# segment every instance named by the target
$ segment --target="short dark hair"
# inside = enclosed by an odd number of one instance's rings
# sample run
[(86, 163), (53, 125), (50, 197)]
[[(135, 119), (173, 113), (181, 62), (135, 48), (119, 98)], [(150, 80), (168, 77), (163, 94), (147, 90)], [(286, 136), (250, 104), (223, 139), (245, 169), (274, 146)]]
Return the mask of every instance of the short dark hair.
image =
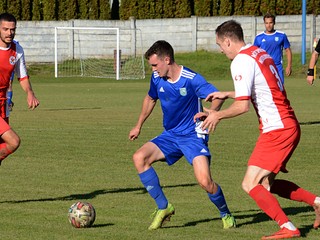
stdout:
[(0, 22), (5, 21), (10, 22), (14, 22), (16, 24), (17, 21), (15, 17), (13, 17), (15, 16), (9, 13), (3, 13), (1, 14), (0, 15)]
[(163, 40), (158, 40), (160, 41), (157, 41), (147, 50), (145, 54), (145, 58), (148, 60), (151, 56), (155, 54), (160, 58), (166, 57), (167, 55), (170, 59), (170, 63), (174, 62), (174, 52), (173, 48), (167, 41)]
[(264, 22), (266, 18), (272, 18), (272, 19), (275, 24), (275, 19), (276, 19), (275, 15), (272, 14), (268, 12), (268, 13), (265, 14), (263, 18)]
[(222, 38), (227, 37), (234, 40), (239, 41), (244, 41), (244, 37), (243, 30), (241, 26), (241, 24), (234, 20), (228, 20), (217, 27), (215, 31), (217, 36), (217, 37)]

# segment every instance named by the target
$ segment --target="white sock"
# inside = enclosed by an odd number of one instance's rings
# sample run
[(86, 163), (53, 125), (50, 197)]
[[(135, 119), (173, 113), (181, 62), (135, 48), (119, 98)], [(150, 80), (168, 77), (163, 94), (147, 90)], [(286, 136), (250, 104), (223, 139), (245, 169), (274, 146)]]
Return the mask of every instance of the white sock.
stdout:
[(284, 223), (284, 224), (280, 226), (280, 228), (284, 228), (284, 227), (292, 231), (295, 231), (297, 229), (291, 222), (288, 222)]
[(319, 204), (320, 204), (320, 197), (316, 197), (315, 201), (314, 202), (314, 203)]

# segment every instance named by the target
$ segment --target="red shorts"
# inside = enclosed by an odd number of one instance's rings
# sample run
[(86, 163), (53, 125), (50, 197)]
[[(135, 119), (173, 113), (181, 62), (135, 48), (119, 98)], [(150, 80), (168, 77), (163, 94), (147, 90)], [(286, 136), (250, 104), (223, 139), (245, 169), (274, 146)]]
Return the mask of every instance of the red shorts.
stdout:
[(297, 146), (299, 142), (301, 133), (299, 123), (294, 127), (285, 129), (281, 129), (272, 131), (265, 133), (260, 134), (255, 147), (248, 162), (248, 166), (253, 165), (277, 174), (280, 171), (287, 173), (286, 164)]
[(0, 135), (1, 135), (7, 131), (11, 129), (11, 128), (8, 123), (8, 118), (6, 118), (4, 119), (0, 117)]

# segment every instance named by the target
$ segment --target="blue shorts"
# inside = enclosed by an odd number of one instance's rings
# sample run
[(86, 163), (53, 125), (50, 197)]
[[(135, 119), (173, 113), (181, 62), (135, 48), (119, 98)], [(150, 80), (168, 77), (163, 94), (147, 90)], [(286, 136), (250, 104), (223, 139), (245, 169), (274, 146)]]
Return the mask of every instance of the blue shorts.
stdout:
[(194, 158), (198, 156), (206, 156), (210, 163), (211, 155), (208, 147), (208, 143), (209, 135), (199, 135), (195, 132), (188, 135), (179, 135), (166, 131), (165, 130), (162, 134), (156, 137), (150, 141), (158, 146), (163, 153), (166, 161), (168, 165), (171, 165), (178, 161), (181, 157), (185, 156), (186, 160), (192, 165)]

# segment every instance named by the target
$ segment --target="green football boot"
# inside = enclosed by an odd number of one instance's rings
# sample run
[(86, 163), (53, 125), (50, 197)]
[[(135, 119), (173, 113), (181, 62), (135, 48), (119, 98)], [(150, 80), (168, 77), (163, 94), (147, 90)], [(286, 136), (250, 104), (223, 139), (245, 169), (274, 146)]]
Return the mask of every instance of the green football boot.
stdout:
[(155, 230), (161, 228), (163, 224), (167, 221), (170, 221), (171, 216), (174, 215), (175, 211), (175, 210), (172, 204), (168, 203), (168, 205), (166, 209), (156, 209), (154, 213), (151, 215), (153, 218), (153, 220), (151, 224), (148, 229), (151, 230)]
[(223, 224), (223, 228), (225, 229), (234, 228), (236, 227), (236, 222), (234, 217), (230, 214), (226, 214), (222, 219)]

